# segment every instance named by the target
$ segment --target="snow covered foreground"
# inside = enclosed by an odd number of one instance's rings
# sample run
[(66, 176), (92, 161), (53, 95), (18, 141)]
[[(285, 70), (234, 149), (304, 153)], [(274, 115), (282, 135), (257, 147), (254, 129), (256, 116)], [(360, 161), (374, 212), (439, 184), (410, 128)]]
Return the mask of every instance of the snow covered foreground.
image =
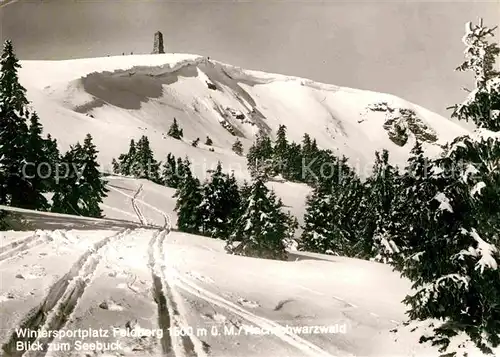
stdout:
[[(91, 349), (99, 347), (111, 350), (94, 355), (160, 356), (162, 351), (171, 351), (177, 356), (368, 356), (408, 355), (416, 347), (403, 341), (395, 342), (388, 331), (403, 319), (403, 307), (398, 302), (409, 287), (385, 266), (356, 260), (295, 253), (290, 262), (279, 262), (225, 255), (220, 241), (159, 229), (138, 228), (115, 231), (91, 231), (65, 230), (3, 233), (0, 260), (0, 272), (2, 279), (0, 294), (0, 313), (2, 317), (1, 343), (6, 346), (5, 355), (20, 357), (23, 351), (15, 351), (16, 342), (23, 348), (50, 341), (53, 349), (73, 349), (72, 353), (66, 350), (49, 352), (46, 356), (93, 356)], [(41, 329), (60, 331), (54, 340), (43, 336), (17, 337), (15, 327), (18, 333)], [(8, 252), (28, 240), (39, 244), (28, 245), (14, 256)], [(161, 335), (160, 328), (171, 329), (172, 335)], [(183, 329), (188, 334), (184, 337), (175, 335)], [(101, 335), (84, 336), (83, 332)], [(72, 333), (80, 336), (64, 337)]]
[[(157, 226), (163, 226), (165, 221), (165, 215), (168, 217), (176, 217), (175, 208), (176, 200), (173, 196), (175, 192), (175, 189), (156, 184), (150, 181), (112, 175), (105, 178), (108, 182), (107, 187), (109, 191), (107, 196), (101, 206), (106, 217), (112, 219), (124, 220), (132, 222), (149, 224)], [(304, 184), (293, 183), (289, 182), (280, 183), (271, 181), (266, 184), (277, 193), (282, 199), (286, 210), (289, 210), (299, 221), (302, 225), (305, 210), (306, 196), (312, 192), (310, 187)], [(139, 218), (131, 203), (135, 196), (134, 204), (143, 215), (144, 217)], [(176, 229), (176, 218), (171, 220), (172, 229)]]

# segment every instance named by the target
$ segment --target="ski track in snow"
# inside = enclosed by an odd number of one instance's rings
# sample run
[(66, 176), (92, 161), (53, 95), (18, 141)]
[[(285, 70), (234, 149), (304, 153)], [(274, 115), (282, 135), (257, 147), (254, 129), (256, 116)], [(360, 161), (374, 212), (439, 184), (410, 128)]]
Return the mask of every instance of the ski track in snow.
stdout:
[(152, 289), (153, 297), (157, 305), (158, 313), (157, 320), (158, 318), (158, 327), (164, 332), (160, 342), (162, 350), (162, 353), (168, 356), (172, 354), (172, 341), (168, 329), (170, 326), (170, 314), (167, 305), (165, 294), (163, 290), (163, 284), (157, 270), (156, 263), (155, 251), (157, 240), (159, 235), (163, 235), (167, 232), (157, 231), (150, 240), (148, 251), (148, 265), (151, 272), (153, 286)]
[[(63, 329), (70, 318), (86, 288), (93, 281), (93, 275), (102, 258), (102, 252), (109, 243), (121, 239), (132, 231), (129, 229), (125, 229), (117, 233), (102, 239), (93, 245), (75, 262), (70, 270), (60, 279), (52, 285), (42, 302), (28, 313), (17, 328), (21, 330), (36, 330), (40, 329), (53, 330), (58, 330)], [(26, 337), (20, 336), (14, 331), (8, 341), (1, 347), (8, 357), (42, 357), (46, 355), (46, 351), (48, 344), (53, 341), (53, 337)], [(34, 343), (36, 340), (44, 346), (43, 351), (17, 351), (16, 346), (18, 341)]]
[(189, 293), (207, 302), (218, 306), (263, 329), (277, 331), (272, 335), (300, 350), (307, 355), (313, 357), (334, 357), (331, 354), (310, 342), (292, 333), (285, 332), (283, 326), (271, 320), (261, 317), (246, 310), (234, 303), (218, 295), (207, 290), (193, 282), (185, 278), (173, 267), (168, 267), (167, 269), (172, 280), (176, 286)]
[(36, 231), (34, 235), (16, 240), (4, 246), (0, 247), (0, 264), (10, 258), (19, 256), (24, 253), (31, 249), (44, 243), (48, 241), (48, 234), (44, 231), (39, 232)]
[(138, 209), (136, 202), (138, 202), (151, 209), (161, 214), (164, 218), (164, 228), (168, 226), (170, 232), (171, 228), (171, 220), (168, 214), (144, 201), (139, 199), (135, 196), (130, 195), (115, 187), (111, 185), (107, 185), (107, 188), (133, 200), (134, 203), (136, 208)]

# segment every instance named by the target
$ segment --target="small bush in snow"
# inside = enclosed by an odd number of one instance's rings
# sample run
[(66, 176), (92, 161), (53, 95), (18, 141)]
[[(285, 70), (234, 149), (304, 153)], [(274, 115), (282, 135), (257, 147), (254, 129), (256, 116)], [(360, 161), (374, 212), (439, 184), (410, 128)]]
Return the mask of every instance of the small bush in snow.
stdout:
[(295, 226), (295, 222), (291, 216), (282, 212), (283, 204), (276, 196), (274, 192), (268, 189), (261, 178), (257, 178), (252, 184), (247, 201), (244, 204), (244, 212), (239, 218), (236, 223), (234, 231), (228, 240), (226, 247), (226, 251), (231, 254), (270, 259), (287, 260), (287, 255), (285, 243), (293, 233)]
[(169, 136), (179, 140), (183, 137), (183, 130), (181, 129), (180, 128), (177, 122), (176, 118), (174, 118), (174, 120), (167, 134)]

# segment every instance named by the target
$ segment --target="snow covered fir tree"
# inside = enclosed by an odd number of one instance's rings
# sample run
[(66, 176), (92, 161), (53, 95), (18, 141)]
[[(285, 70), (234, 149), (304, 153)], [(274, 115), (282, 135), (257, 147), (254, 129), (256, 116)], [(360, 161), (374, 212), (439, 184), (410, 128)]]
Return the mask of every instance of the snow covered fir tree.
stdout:
[(367, 214), (367, 209), (364, 197), (365, 189), (361, 181), (354, 173), (347, 170), (334, 181), (329, 180), (318, 184), (306, 202), (303, 231), (299, 245), (300, 250), (337, 255), (364, 257), (363, 240), (359, 237), (363, 237), (363, 221)]
[(369, 242), (363, 242), (365, 257), (373, 257), (374, 260), (387, 262), (388, 258), (384, 253), (392, 250), (391, 241), (387, 238), (394, 235), (395, 230), (401, 223), (402, 217), (400, 216), (397, 204), (402, 197), (399, 191), (400, 179), (398, 170), (389, 163), (389, 155), (386, 149), (382, 153), (376, 152), (376, 158), (372, 174), (366, 181), (365, 217), (364, 226), (365, 230), (360, 236), (365, 237)]
[[(64, 167), (66, 171), (56, 186), (53, 198), (52, 212), (100, 218), (102, 214), (101, 204), (103, 199), (109, 191), (106, 187), (106, 181), (102, 179), (102, 174), (99, 170), (99, 165), (97, 162), (97, 151), (95, 146), (92, 142), (92, 138), (89, 133), (85, 138), (83, 146), (79, 143), (71, 147), (69, 151), (62, 156), (61, 162), (65, 163)], [(76, 171), (72, 168), (78, 168)]]
[(275, 193), (266, 187), (262, 178), (257, 177), (252, 184), (248, 199), (244, 204), (244, 213), (240, 216), (236, 222), (234, 231), (227, 241), (226, 251), (232, 254), (271, 259), (287, 260), (287, 253), (285, 243), (286, 238), (291, 235), (290, 229), (293, 229), (289, 215), (283, 212), (283, 204), (280, 199), (276, 197)]
[(237, 154), (241, 156), (242, 154), (243, 156), (243, 145), (242, 143), (238, 138), (234, 143), (232, 147), (232, 150)]
[(239, 212), (240, 198), (238, 186), (234, 177), (224, 173), (223, 174), (221, 162), (218, 162), (216, 169), (210, 172), (211, 176), (203, 185), (203, 199), (199, 207), (202, 224), (200, 233), (204, 235), (226, 239), (228, 238), (232, 231), (232, 226)]
[(137, 143), (135, 147), (134, 166), (134, 176), (138, 178), (145, 179), (149, 180), (156, 183), (161, 183), (159, 168), (160, 170), (160, 164), (155, 160), (153, 152), (150, 146), (148, 137), (143, 135)]
[(163, 183), (162, 177), (162, 173), (160, 172), (161, 162), (156, 161), (147, 136), (143, 135), (137, 142), (133, 138), (130, 142), (128, 152), (120, 155), (117, 160), (113, 158), (112, 163), (113, 172), (117, 174), (136, 177), (134, 178), (146, 179), (159, 184)]
[(261, 130), (257, 135), (255, 142), (250, 148), (247, 154), (247, 164), (250, 174), (253, 178), (257, 177), (266, 178), (273, 176), (273, 166), (272, 161), (273, 147), (271, 139)]
[(118, 160), (114, 159), (112, 163), (114, 173), (128, 176), (137, 174), (133, 166), (135, 162), (136, 158), (136, 144), (134, 139), (130, 140), (128, 153), (119, 155)]
[(180, 168), (178, 165), (178, 161), (173, 154), (169, 153), (162, 167), (161, 178), (164, 185), (168, 187), (174, 188), (178, 188), (183, 176), (181, 172), (185, 171), (182, 165), (182, 160), (180, 163)]
[[(42, 195), (41, 187), (33, 187), (23, 173), (26, 161), (34, 153), (26, 144), (27, 140), (37, 146), (42, 141), (40, 135), (41, 131), (35, 113), (30, 113), (29, 103), (26, 97), (26, 89), (19, 83), (18, 72), (20, 65), (15, 55), (12, 41), (5, 41), (0, 64), (0, 183), (0, 204), (8, 205), (25, 208), (47, 208)], [(34, 126), (30, 129), (28, 123), (32, 118)]]
[(177, 213), (177, 225), (179, 230), (185, 232), (194, 234), (199, 233), (203, 224), (199, 206), (201, 205), (203, 198), (203, 192), (199, 179), (193, 176), (191, 171), (189, 163), (186, 158), (184, 165), (184, 176), (175, 193), (176, 203), (175, 210)]

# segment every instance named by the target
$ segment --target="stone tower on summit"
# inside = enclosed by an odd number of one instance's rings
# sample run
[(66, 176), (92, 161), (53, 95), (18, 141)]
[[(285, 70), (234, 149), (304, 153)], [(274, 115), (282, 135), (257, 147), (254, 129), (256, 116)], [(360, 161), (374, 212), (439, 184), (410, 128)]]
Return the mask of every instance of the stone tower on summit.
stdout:
[(159, 31), (154, 34), (154, 43), (153, 54), (162, 54), (166, 53), (164, 51), (163, 36), (161, 32)]

